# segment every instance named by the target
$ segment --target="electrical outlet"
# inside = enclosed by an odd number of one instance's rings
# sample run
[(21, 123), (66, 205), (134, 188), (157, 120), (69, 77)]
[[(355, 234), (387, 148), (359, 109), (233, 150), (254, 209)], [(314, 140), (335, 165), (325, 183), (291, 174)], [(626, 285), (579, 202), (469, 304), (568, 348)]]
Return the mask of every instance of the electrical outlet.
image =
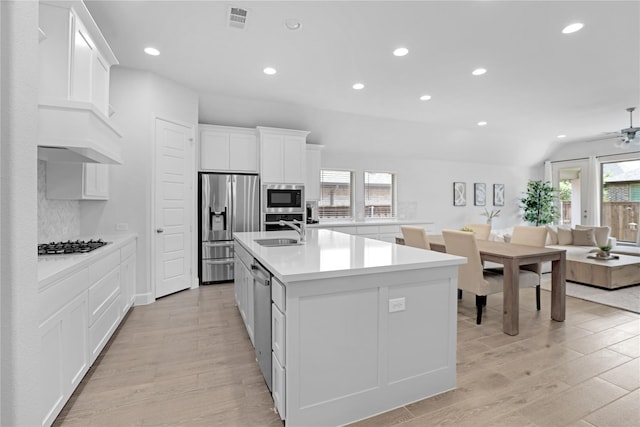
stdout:
[(119, 231), (127, 231), (128, 229), (128, 223), (117, 223), (116, 226), (116, 230)]
[(405, 297), (401, 297), (401, 298), (390, 299), (389, 302), (389, 312), (391, 313), (396, 312), (403, 311), (406, 309), (405, 304)]

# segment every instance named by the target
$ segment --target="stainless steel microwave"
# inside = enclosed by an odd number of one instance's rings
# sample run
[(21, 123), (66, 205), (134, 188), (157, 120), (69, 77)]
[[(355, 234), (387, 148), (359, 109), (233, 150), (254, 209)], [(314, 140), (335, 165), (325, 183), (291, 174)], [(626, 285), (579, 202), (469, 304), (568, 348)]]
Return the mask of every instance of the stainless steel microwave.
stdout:
[(263, 213), (303, 213), (305, 204), (304, 193), (304, 186), (292, 184), (265, 184), (262, 189)]

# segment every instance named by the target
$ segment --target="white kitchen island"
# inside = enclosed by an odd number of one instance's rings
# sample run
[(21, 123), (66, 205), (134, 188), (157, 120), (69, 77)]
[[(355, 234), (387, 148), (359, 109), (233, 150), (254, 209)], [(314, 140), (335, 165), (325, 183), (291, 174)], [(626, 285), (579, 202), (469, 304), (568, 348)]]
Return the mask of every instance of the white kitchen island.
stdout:
[(354, 422), (455, 388), (456, 362), (457, 275), (459, 265), (466, 262), (465, 258), (413, 248), (328, 230), (307, 230), (307, 242), (301, 245), (274, 247), (261, 246), (254, 240), (275, 237), (298, 237), (296, 232), (270, 232), (236, 233), (237, 254), (250, 255), (272, 273), (272, 349), (273, 399), (281, 416), (289, 426), (331, 426)]

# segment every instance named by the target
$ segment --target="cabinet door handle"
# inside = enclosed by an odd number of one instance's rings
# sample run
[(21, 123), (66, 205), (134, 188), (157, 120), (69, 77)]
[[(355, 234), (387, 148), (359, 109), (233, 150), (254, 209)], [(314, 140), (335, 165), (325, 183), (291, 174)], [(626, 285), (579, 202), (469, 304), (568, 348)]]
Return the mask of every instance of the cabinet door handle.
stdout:
[(159, 228), (155, 231), (158, 233), (162, 233), (164, 232), (163, 228)]

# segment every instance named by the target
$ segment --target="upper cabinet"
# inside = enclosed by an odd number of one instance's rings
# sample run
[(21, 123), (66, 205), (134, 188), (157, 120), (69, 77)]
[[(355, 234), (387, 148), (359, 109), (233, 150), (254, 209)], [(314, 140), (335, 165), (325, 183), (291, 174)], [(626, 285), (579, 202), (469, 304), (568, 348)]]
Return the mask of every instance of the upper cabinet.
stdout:
[(120, 141), (121, 135), (113, 126), (110, 119), (109, 93), (110, 67), (119, 63), (83, 2), (70, 0), (66, 1), (40, 1), (39, 6), (39, 27), (40, 33), (39, 56), (39, 113), (38, 134), (39, 156), (42, 160), (109, 163), (117, 164), (122, 163)]
[(308, 201), (316, 201), (320, 200), (320, 180), (321, 158), (321, 151), (324, 146), (322, 145), (310, 144), (306, 144), (306, 169), (305, 192), (305, 199)]
[(258, 151), (256, 130), (252, 129), (222, 126), (199, 124), (199, 131), (200, 170), (208, 171), (225, 171), (258, 173)]
[(263, 183), (281, 183), (304, 184), (306, 180), (306, 136), (310, 133), (307, 131), (293, 130), (264, 127), (259, 126), (258, 129), (260, 141), (260, 169), (261, 179)]

